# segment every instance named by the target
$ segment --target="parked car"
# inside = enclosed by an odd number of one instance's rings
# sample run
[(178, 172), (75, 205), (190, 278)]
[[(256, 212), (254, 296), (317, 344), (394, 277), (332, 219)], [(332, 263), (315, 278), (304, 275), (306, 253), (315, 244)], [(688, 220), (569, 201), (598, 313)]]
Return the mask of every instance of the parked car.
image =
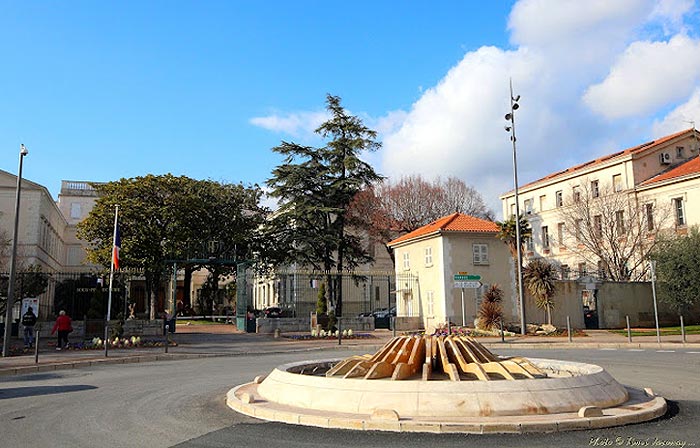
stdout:
[(386, 318), (394, 316), (396, 316), (396, 306), (394, 306), (388, 309), (383, 309), (375, 311), (371, 314), (376, 318)]
[(278, 307), (268, 307), (263, 310), (262, 318), (277, 318), (282, 317), (282, 309)]

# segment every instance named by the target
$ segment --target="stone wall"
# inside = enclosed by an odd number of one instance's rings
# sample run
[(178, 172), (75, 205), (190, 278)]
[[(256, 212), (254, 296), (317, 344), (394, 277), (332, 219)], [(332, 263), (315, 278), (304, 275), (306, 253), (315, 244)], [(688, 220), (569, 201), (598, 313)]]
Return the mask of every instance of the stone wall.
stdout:
[[(277, 329), (284, 333), (287, 332), (310, 332), (310, 317), (298, 317), (296, 318), (260, 318), (256, 319), (256, 332), (262, 334), (271, 334)], [(371, 317), (347, 317), (342, 319), (342, 330), (352, 329), (354, 332), (360, 331), (374, 331), (374, 319)]]
[[(139, 336), (163, 336), (164, 323), (162, 319), (156, 319), (151, 321), (147, 320), (127, 320), (124, 324), (124, 337)], [(76, 337), (85, 338), (85, 325), (84, 321), (73, 320), (72, 323), (73, 331), (69, 336), (71, 339)], [(42, 337), (50, 337), (51, 330), (55, 322), (40, 322), (41, 326), (41, 333)], [(117, 321), (111, 321), (110, 328), (116, 325)], [(100, 337), (103, 337), (103, 332), (101, 332)]]
[[(602, 282), (596, 284), (597, 290), (597, 308), (600, 329), (626, 328), (626, 321), (625, 316), (629, 316), (631, 327), (655, 327), (652, 289), (650, 282)], [(562, 281), (557, 283), (557, 291), (554, 299), (555, 307), (552, 313), (552, 322), (556, 327), (566, 328), (566, 317), (570, 316), (572, 328), (585, 328), (583, 313), (583, 304), (581, 296), (585, 286), (576, 281)], [(545, 323), (546, 319), (544, 311), (537, 308), (532, 297), (526, 294), (526, 323)], [(679, 325), (679, 317), (665, 302), (657, 301), (660, 325)], [(686, 316), (685, 325), (695, 324), (700, 317), (700, 303)]]
[(419, 330), (423, 329), (423, 319), (419, 316), (411, 316), (413, 317), (405, 316), (396, 316), (395, 319), (396, 331), (410, 331)]

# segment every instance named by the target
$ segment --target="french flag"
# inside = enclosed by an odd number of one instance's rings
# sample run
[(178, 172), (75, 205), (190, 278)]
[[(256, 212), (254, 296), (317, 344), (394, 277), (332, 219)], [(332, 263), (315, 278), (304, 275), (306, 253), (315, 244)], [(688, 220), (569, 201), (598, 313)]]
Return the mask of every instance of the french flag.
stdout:
[(114, 239), (114, 243), (112, 255), (112, 259), (113, 265), (115, 270), (119, 270), (119, 254), (121, 245), (120, 234), (120, 230), (117, 222), (115, 229)]

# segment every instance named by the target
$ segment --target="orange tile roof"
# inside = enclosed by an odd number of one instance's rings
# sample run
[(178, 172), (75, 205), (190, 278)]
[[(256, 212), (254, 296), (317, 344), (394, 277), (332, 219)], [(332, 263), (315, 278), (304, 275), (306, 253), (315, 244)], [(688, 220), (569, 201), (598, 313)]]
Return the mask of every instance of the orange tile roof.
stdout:
[(693, 174), (700, 174), (700, 157), (695, 157), (688, 161), (666, 171), (641, 183), (642, 186), (664, 181)]
[(389, 242), (388, 245), (392, 245), (419, 237), (435, 233), (446, 232), (479, 232), (494, 233), (498, 232), (498, 226), (494, 222), (459, 213), (455, 213), (444, 217), (397, 238)]
[[(648, 142), (611, 154), (605, 156), (556, 172), (534, 181), (520, 186), (521, 189), (537, 184), (543, 181), (550, 180), (555, 178), (573, 173), (582, 169), (586, 168), (617, 158), (621, 158), (631, 154), (635, 154), (654, 146), (660, 145), (680, 136), (684, 134), (693, 132), (695, 128), (691, 128)], [(514, 193), (512, 190), (504, 194)]]

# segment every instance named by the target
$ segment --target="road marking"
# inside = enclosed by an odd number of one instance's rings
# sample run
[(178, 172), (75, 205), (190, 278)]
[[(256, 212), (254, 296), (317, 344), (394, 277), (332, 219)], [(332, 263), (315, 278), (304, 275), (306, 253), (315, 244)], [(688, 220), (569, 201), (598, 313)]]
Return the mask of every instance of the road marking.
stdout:
[(644, 349), (630, 349), (627, 351), (634, 352), (643, 352), (646, 350)]
[(694, 354), (700, 354), (700, 352), (696, 351), (689, 351), (685, 353)]
[(615, 351), (618, 349), (614, 348), (600, 348), (601, 351)]
[(674, 350), (657, 350), (657, 353), (673, 353), (676, 351)]

